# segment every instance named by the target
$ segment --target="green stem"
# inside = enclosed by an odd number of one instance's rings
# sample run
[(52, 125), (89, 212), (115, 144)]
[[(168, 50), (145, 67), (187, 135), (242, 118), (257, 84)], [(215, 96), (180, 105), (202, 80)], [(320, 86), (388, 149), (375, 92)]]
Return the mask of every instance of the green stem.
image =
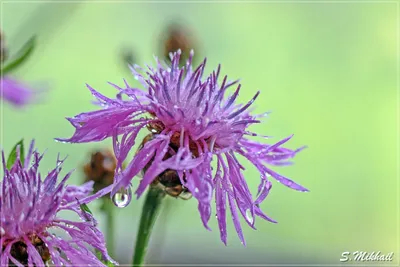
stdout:
[(152, 230), (155, 222), (159, 213), (160, 207), (165, 194), (160, 188), (150, 187), (147, 193), (144, 204), (142, 210), (140, 221), (139, 228), (137, 235), (135, 248), (133, 257), (133, 261), (132, 266), (142, 266), (146, 255), (149, 241)]
[(106, 216), (106, 226), (107, 224), (106, 233), (106, 240), (108, 253), (111, 257), (115, 256), (114, 253), (114, 235), (114, 212), (113, 212), (115, 207), (109, 197), (103, 197), (103, 210)]

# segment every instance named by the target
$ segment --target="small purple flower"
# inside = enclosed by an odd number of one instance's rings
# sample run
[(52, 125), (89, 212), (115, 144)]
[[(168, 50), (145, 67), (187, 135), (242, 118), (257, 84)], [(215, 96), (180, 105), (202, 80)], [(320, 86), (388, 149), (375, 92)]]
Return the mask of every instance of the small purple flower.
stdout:
[(0, 95), (3, 99), (17, 107), (22, 107), (32, 102), (35, 95), (33, 90), (21, 82), (18, 81), (9, 77), (0, 77)]
[[(203, 224), (209, 230), (208, 223), (211, 216), (211, 200), (215, 192), (216, 212), (222, 242), (227, 243), (226, 210), (229, 205), (235, 228), (241, 241), (245, 244), (239, 217), (238, 210), (250, 227), (254, 228), (256, 216), (275, 222), (262, 212), (259, 205), (267, 196), (271, 187), (270, 177), (291, 188), (300, 191), (309, 191), (303, 187), (271, 170), (267, 165), (278, 166), (291, 164), (290, 160), (303, 148), (293, 150), (282, 147), (292, 136), (270, 145), (250, 140), (249, 137), (263, 137), (247, 129), (251, 125), (259, 122), (266, 114), (252, 115), (249, 108), (258, 96), (259, 92), (247, 103), (243, 105), (235, 102), (240, 90), (241, 84), (227, 97), (227, 89), (237, 84), (239, 81), (229, 81), (226, 75), (219, 84), (220, 66), (207, 77), (202, 79), (207, 59), (193, 71), (192, 66), (193, 50), (184, 68), (179, 68), (180, 50), (175, 54), (171, 55), (171, 65), (165, 65), (157, 59), (157, 68), (148, 67), (142, 76), (143, 69), (137, 66), (131, 68), (135, 78), (144, 86), (146, 92), (129, 86), (126, 81), (123, 88), (111, 83), (119, 92), (114, 100), (101, 94), (88, 85), (89, 89), (104, 109), (80, 114), (73, 118), (67, 118), (76, 129), (74, 135), (69, 139), (58, 139), (59, 141), (77, 143), (100, 141), (109, 137), (113, 137), (114, 151), (118, 161), (112, 194), (116, 194), (121, 188), (129, 188), (132, 178), (144, 170), (144, 175), (136, 191), (136, 196), (140, 197), (148, 186), (155, 183), (156, 177), (170, 177), (171, 170), (175, 172), (180, 186), (191, 193), (198, 201), (198, 207)], [(243, 173), (244, 168), (238, 160), (238, 154), (253, 164), (259, 172), (261, 180), (256, 198), (252, 196)], [(138, 133), (146, 127), (151, 131), (151, 135), (124, 170), (121, 166), (135, 144)], [(215, 160), (216, 170), (211, 165), (211, 160)], [(166, 183), (157, 179), (167, 187)]]
[[(1, 210), (0, 219), (0, 243), (2, 247), (0, 266), (44, 266), (46, 262), (50, 263), (54, 266), (106, 266), (86, 247), (89, 245), (100, 252), (105, 260), (113, 261), (107, 253), (103, 235), (95, 226), (95, 220), (76, 205), (70, 205), (92, 193), (92, 181), (81, 186), (66, 186), (65, 184), (72, 172), (68, 173), (57, 185), (58, 176), (62, 167), (63, 160), (57, 160), (57, 166), (47, 174), (43, 181), (38, 171), (39, 164), (43, 156), (34, 150), (33, 140), (23, 166), (17, 153), (17, 159), (9, 170), (6, 165), (3, 151), (2, 157), (4, 172), (4, 177), (0, 185), (0, 206)], [(80, 222), (63, 219), (57, 216), (58, 211), (70, 210), (81, 216), (84, 221)], [(56, 229), (64, 231), (69, 238), (61, 238), (51, 232)], [(33, 160), (31, 165), (32, 156)]]

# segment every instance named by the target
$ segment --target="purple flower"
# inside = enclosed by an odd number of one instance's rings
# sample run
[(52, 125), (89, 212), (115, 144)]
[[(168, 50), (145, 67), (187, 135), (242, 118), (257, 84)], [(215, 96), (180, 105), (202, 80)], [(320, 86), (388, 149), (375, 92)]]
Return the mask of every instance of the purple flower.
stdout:
[[(250, 114), (250, 107), (257, 97), (259, 92), (246, 104), (239, 104), (235, 102), (240, 90), (241, 84), (227, 97), (227, 89), (236, 85), (239, 81), (229, 81), (226, 75), (219, 84), (220, 66), (207, 77), (202, 79), (207, 59), (193, 71), (192, 66), (193, 50), (184, 68), (179, 68), (180, 50), (171, 56), (171, 65), (167, 66), (157, 60), (157, 68), (148, 67), (147, 72), (136, 66), (132, 67), (133, 75), (145, 88), (146, 92), (129, 86), (126, 81), (124, 88), (111, 84), (119, 91), (115, 99), (111, 99), (88, 87), (103, 109), (80, 114), (73, 118), (67, 118), (76, 129), (74, 135), (69, 139), (58, 139), (59, 141), (77, 143), (99, 141), (109, 137), (113, 137), (114, 151), (118, 161), (112, 194), (116, 194), (120, 189), (129, 187), (133, 178), (143, 170), (144, 175), (135, 193), (139, 198), (148, 186), (158, 182), (170, 190), (171, 171), (176, 174), (173, 183), (174, 188), (181, 186), (185, 190), (190, 192), (198, 201), (198, 207), (203, 224), (209, 230), (208, 223), (211, 216), (211, 200), (215, 192), (216, 212), (222, 241), (226, 244), (227, 240), (226, 217), (226, 208), (229, 207), (235, 227), (241, 241), (245, 245), (238, 210), (250, 227), (254, 228), (255, 216), (274, 222), (262, 212), (259, 205), (266, 198), (271, 187), (270, 177), (291, 188), (300, 191), (309, 191), (303, 187), (271, 170), (267, 165), (278, 166), (290, 164), (289, 160), (303, 148), (293, 150), (282, 147), (292, 136), (272, 144), (266, 144), (250, 140), (249, 137), (263, 137), (247, 129), (251, 124), (260, 123), (259, 119), (267, 114), (254, 115)], [(243, 173), (244, 168), (238, 160), (238, 154), (252, 163), (259, 171), (261, 180), (256, 198), (252, 196)], [(129, 152), (135, 144), (139, 131), (146, 127), (152, 132), (126, 168), (122, 169), (121, 165), (126, 159)], [(210, 164), (214, 160), (215, 170)], [(170, 178), (165, 181), (159, 177)]]
[(34, 91), (30, 88), (24, 84), (14, 79), (7, 77), (1, 77), (0, 80), (1, 85), (0, 96), (7, 101), (17, 107), (21, 107), (26, 105), (32, 102), (34, 98)]
[[(106, 266), (86, 247), (89, 245), (100, 252), (105, 260), (113, 261), (107, 253), (103, 235), (95, 226), (95, 221), (87, 212), (82, 210), (76, 205), (71, 204), (91, 193), (93, 184), (92, 182), (79, 186), (66, 186), (65, 184), (72, 172), (68, 173), (57, 185), (58, 176), (64, 161), (57, 159), (57, 166), (47, 174), (43, 181), (38, 171), (39, 164), (43, 156), (34, 150), (33, 140), (23, 165), (17, 152), (17, 159), (10, 169), (6, 168), (4, 152), (2, 154), (4, 177), (0, 185), (0, 206), (1, 210), (0, 219), (0, 241), (2, 248), (0, 266), (8, 266), (8, 264), (18, 266), (45, 266), (45, 262), (49, 261), (55, 266)], [(57, 213), (64, 210), (70, 210), (81, 216), (85, 221), (73, 221), (60, 218)], [(60, 238), (51, 232), (58, 229), (65, 232), (69, 238)], [(31, 165), (32, 156), (33, 160)]]

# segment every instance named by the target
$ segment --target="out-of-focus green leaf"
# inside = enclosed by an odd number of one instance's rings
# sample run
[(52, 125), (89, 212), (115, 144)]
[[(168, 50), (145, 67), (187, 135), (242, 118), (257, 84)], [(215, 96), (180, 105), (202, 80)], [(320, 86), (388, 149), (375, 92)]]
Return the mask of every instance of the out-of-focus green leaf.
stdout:
[(20, 156), (20, 160), (22, 165), (24, 165), (24, 158), (25, 160), (24, 154), (24, 150), (23, 139), (21, 139), (13, 148), (11, 152), (8, 157), (6, 167), (7, 165), (7, 169), (10, 169), (13, 165), (15, 162), (17, 158), (17, 149), (19, 145)]
[(2, 66), (1, 71), (2, 75), (4, 75), (10, 72), (19, 66), (31, 55), (36, 45), (36, 36), (32, 36), (25, 44), (13, 59), (12, 59), (7, 63)]

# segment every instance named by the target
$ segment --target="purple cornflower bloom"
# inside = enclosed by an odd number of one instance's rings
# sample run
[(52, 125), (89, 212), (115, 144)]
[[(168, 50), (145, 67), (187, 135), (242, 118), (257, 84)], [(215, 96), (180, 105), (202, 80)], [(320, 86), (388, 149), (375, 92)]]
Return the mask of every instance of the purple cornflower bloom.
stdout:
[[(129, 86), (126, 81), (123, 88), (111, 83), (119, 92), (114, 100), (101, 94), (88, 85), (89, 89), (104, 109), (80, 114), (73, 118), (67, 118), (76, 129), (74, 135), (69, 139), (58, 139), (59, 141), (77, 143), (100, 141), (109, 137), (113, 138), (115, 155), (118, 161), (113, 188), (111, 194), (115, 194), (122, 188), (129, 187), (133, 178), (144, 169), (144, 175), (136, 191), (136, 196), (140, 197), (148, 186), (154, 183), (156, 177), (163, 176), (166, 172), (175, 171), (180, 185), (197, 199), (200, 216), (205, 227), (209, 230), (208, 223), (211, 216), (211, 201), (215, 191), (216, 213), (222, 242), (227, 243), (226, 212), (228, 204), (232, 216), (235, 228), (243, 244), (245, 244), (237, 208), (248, 224), (254, 229), (255, 216), (275, 222), (262, 212), (259, 205), (266, 198), (271, 187), (270, 177), (291, 188), (300, 191), (309, 191), (303, 187), (271, 170), (267, 165), (281, 166), (290, 164), (289, 160), (303, 148), (292, 150), (282, 147), (292, 136), (273, 144), (264, 144), (248, 139), (259, 135), (248, 130), (249, 126), (256, 123), (267, 114), (251, 115), (249, 108), (258, 96), (259, 92), (245, 105), (234, 103), (240, 91), (240, 83), (228, 98), (226, 90), (239, 82), (228, 80), (226, 75), (219, 84), (220, 65), (206, 79), (202, 78), (206, 63), (206, 59), (193, 71), (192, 66), (193, 50), (184, 68), (179, 67), (180, 51), (171, 55), (171, 65), (166, 65), (157, 60), (157, 68), (148, 67), (146, 78), (142, 75), (143, 69), (137, 66), (131, 68), (135, 78), (144, 86), (146, 92)], [(236, 156), (241, 155), (253, 164), (259, 172), (261, 180), (256, 198), (252, 196), (242, 172), (244, 168)], [(146, 127), (152, 132), (151, 137), (140, 149), (124, 170), (121, 165), (126, 159), (129, 152), (134, 145), (139, 131)], [(216, 169), (212, 169), (211, 162), (216, 159)]]
[(16, 80), (9, 77), (0, 77), (0, 97), (17, 107), (22, 107), (32, 102), (34, 98), (34, 91), (30, 88), (24, 84)]
[[(23, 165), (20, 160), (17, 151), (17, 159), (11, 168), (7, 169), (5, 162), (4, 152), (2, 152), (2, 159), (4, 171), (4, 177), (0, 185), (0, 206), (1, 210), (0, 217), (0, 243), (2, 247), (1, 253), (0, 266), (14, 265), (19, 267), (28, 266), (45, 266), (45, 262), (52, 263), (52, 266), (106, 266), (87, 248), (87, 244), (101, 252), (104, 259), (112, 261), (106, 250), (103, 234), (95, 227), (95, 220), (87, 212), (82, 210), (76, 205), (70, 204), (92, 193), (93, 181), (80, 186), (66, 186), (65, 184), (72, 172), (68, 173), (57, 185), (57, 180), (64, 160), (57, 159), (57, 166), (47, 174), (43, 181), (38, 171), (39, 164), (43, 156), (33, 150), (34, 142), (32, 141)], [(58, 211), (69, 210), (81, 216), (84, 221), (72, 221), (63, 219), (57, 216)], [(68, 234), (69, 238), (60, 238), (50, 232), (56, 229), (61, 230)], [(33, 160), (31, 165), (32, 156)]]

